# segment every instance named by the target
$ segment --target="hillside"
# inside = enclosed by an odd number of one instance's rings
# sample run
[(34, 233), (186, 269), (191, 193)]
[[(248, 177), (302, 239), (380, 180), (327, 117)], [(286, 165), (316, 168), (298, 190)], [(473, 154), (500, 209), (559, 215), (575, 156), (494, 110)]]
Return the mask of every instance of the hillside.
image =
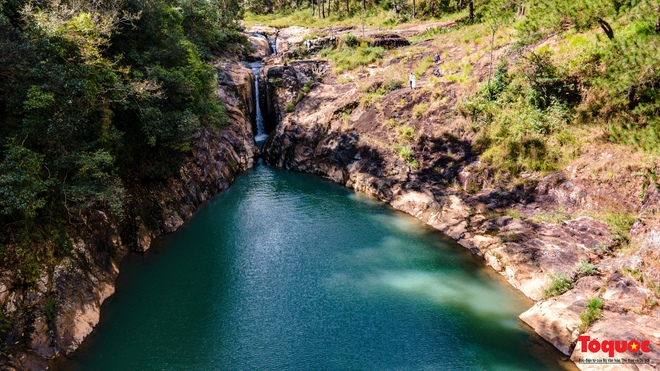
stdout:
[[(600, 338), (647, 338), (657, 341), (660, 274), (657, 256), (658, 217), (657, 74), (659, 36), (654, 29), (659, 15), (650, 3), (628, 4), (612, 10), (608, 4), (579, 3), (526, 4), (524, 11), (492, 2), (478, 11), (472, 22), (460, 12), (454, 18), (364, 30), (340, 22), (320, 29), (293, 27), (276, 30), (254, 25), (254, 29), (277, 35), (279, 56), (268, 60), (262, 76), (270, 88), (263, 103), (281, 123), (263, 148), (268, 164), (318, 174), (377, 197), (441, 230), (483, 258), (515, 287), (539, 303), (521, 318), (575, 361), (597, 355), (581, 353), (576, 340), (581, 333)], [(407, 78), (412, 71), (416, 78), (416, 89), (410, 89)], [(657, 363), (657, 352), (640, 355)], [(383, 39), (404, 41), (382, 45)]]

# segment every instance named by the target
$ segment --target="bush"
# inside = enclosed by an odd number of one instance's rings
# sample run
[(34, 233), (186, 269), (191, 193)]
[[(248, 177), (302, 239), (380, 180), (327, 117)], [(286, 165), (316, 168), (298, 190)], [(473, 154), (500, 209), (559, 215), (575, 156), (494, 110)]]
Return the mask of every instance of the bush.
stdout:
[(526, 59), (527, 63), (525, 67), (524, 75), (530, 87), (529, 101), (536, 108), (543, 110), (555, 104), (561, 104), (573, 107), (581, 101), (581, 96), (577, 79), (572, 76), (568, 76), (559, 71), (557, 67), (552, 64), (549, 52), (540, 52), (539, 54), (533, 53)]
[(581, 260), (581, 263), (579, 269), (579, 275), (583, 276), (587, 276), (592, 275), (596, 272), (596, 266), (592, 264), (585, 260)]
[(394, 78), (390, 80), (385, 84), (384, 85), (385, 90), (386, 88), (386, 92), (390, 92), (395, 90), (400, 89), (404, 86), (403, 80), (395, 79)]
[(582, 322), (579, 327), (580, 333), (584, 333), (592, 324), (602, 316), (603, 300), (599, 297), (595, 297), (589, 300), (584, 311), (580, 313), (580, 318)]
[(352, 34), (347, 34), (345, 38), (345, 42), (347, 46), (352, 47), (354, 47), (358, 45), (359, 41), (357, 37)]
[(415, 136), (415, 132), (413, 127), (409, 125), (406, 125), (402, 126), (397, 129), (400, 141), (408, 141), (413, 140)]
[(289, 102), (285, 104), (285, 108), (286, 112), (290, 113), (294, 111), (295, 109), (295, 105), (293, 103)]
[(422, 117), (424, 113), (428, 110), (429, 106), (427, 103), (419, 103), (413, 107), (413, 116), (417, 118), (418, 118)]
[(53, 297), (49, 297), (46, 302), (44, 309), (45, 316), (48, 323), (52, 323), (54, 321), (56, 313), (57, 305), (57, 299)]
[(371, 92), (364, 95), (360, 102), (365, 108), (368, 108), (373, 106), (384, 96), (380, 92), (376, 92), (372, 93)]
[(565, 275), (563, 274), (551, 274), (550, 277), (552, 281), (551, 285), (543, 291), (543, 297), (547, 298), (560, 295), (573, 288), (574, 282)]

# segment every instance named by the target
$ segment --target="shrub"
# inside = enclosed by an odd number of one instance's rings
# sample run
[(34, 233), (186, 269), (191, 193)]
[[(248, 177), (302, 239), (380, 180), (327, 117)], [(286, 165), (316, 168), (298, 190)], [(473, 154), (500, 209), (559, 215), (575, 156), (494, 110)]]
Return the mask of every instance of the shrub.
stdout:
[(389, 80), (387, 84), (384, 84), (384, 88), (386, 89), (386, 92), (390, 92), (399, 89), (401, 89), (404, 85), (403, 81), (398, 79), (392, 78), (394, 79)]
[(596, 271), (596, 267), (595, 265), (590, 263), (586, 260), (581, 260), (581, 263), (579, 269), (579, 275), (584, 276), (593, 275)]
[(286, 112), (290, 113), (294, 111), (295, 109), (295, 105), (293, 103), (289, 102), (285, 104), (285, 108)]
[(552, 279), (552, 282), (548, 288), (543, 291), (543, 297), (547, 298), (560, 295), (571, 289), (573, 286), (574, 282), (565, 275), (563, 274), (550, 274), (550, 278)]
[(489, 84), (485, 84), (480, 93), (485, 97), (490, 100), (494, 100), (506, 89), (509, 84), (511, 79), (508, 75), (508, 65), (506, 60), (502, 60), (498, 65), (492, 79)]
[(405, 126), (402, 126), (397, 129), (399, 136), (399, 140), (404, 141), (408, 141), (414, 139), (415, 133), (414, 129), (412, 126), (408, 125), (403, 125)]
[(580, 333), (584, 332), (597, 320), (602, 316), (603, 300), (599, 297), (595, 297), (589, 300), (584, 311), (580, 313), (580, 318), (582, 322), (579, 327)]
[(556, 67), (551, 62), (549, 52), (540, 52), (539, 54), (531, 53), (527, 60), (527, 65), (524, 72), (524, 75), (530, 87), (529, 99), (533, 106), (540, 109), (545, 109), (556, 103), (573, 107), (581, 101), (581, 96), (577, 79), (574, 77), (565, 75)]
[(52, 323), (54, 321), (56, 312), (57, 304), (57, 299), (53, 297), (49, 297), (46, 302), (45, 306), (44, 307), (44, 312), (48, 323)]
[(368, 93), (364, 95), (360, 102), (365, 108), (368, 108), (374, 106), (383, 96), (381, 93), (377, 92), (373, 93)]
[(353, 47), (357, 46), (359, 42), (357, 37), (355, 35), (351, 34), (347, 34), (345, 38), (345, 42), (347, 46), (352, 47)]
[(413, 113), (414, 117), (418, 118), (423, 116), (424, 113), (428, 110), (429, 106), (427, 103), (419, 103), (413, 107)]

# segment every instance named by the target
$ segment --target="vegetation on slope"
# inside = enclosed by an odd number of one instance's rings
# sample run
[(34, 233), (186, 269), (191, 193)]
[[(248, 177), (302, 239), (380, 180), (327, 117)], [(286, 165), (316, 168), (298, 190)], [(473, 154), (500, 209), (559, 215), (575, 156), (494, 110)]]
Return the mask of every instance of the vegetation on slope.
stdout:
[(172, 174), (179, 168), (193, 136), (202, 126), (217, 127), (225, 122), (222, 103), (215, 94), (216, 76), (210, 62), (212, 55), (225, 51), (233, 43), (242, 39), (236, 21), (241, 12), (238, 2), (200, 2), (188, 0), (78, 0), (54, 1), (0, 0), (0, 154), (0, 265), (18, 268), (26, 285), (33, 283), (39, 275), (39, 267), (70, 250), (69, 226), (83, 224), (89, 213), (101, 211), (113, 218), (121, 218), (128, 198), (126, 183), (156, 181)]
[[(382, 60), (380, 67), (392, 66), (392, 61), (406, 67), (394, 72), (395, 78), (406, 81), (409, 69), (427, 82), (424, 89), (435, 92), (446, 82), (459, 83), (465, 93), (457, 108), (468, 121), (467, 130), (473, 132), (474, 149), (481, 154), (481, 159), (496, 170), (496, 176), (515, 177), (521, 173), (555, 171), (578, 157), (584, 147), (591, 143), (623, 145), (656, 156), (660, 147), (660, 98), (657, 87), (660, 77), (660, 4), (650, 0), (596, 1), (579, 0), (527, 1), (486, 0), (449, 2), (417, 1), (416, 21), (432, 19), (452, 19), (451, 27), (429, 29), (423, 34), (412, 38), (416, 46), (386, 53), (350, 35), (335, 48), (322, 50), (318, 55), (333, 61), (335, 73), (340, 74)], [(282, 26), (297, 22), (316, 26), (345, 25), (359, 26), (352, 33), (359, 35), (361, 2), (329, 2), (326, 7), (334, 9), (331, 16), (312, 11), (307, 2), (292, 2), (267, 3), (275, 13), (256, 15), (248, 12), (248, 22), (265, 22)], [(374, 27), (391, 26), (412, 20), (411, 3), (400, 4), (398, 13), (392, 1), (365, 1), (367, 25)], [(436, 51), (441, 54), (441, 77), (431, 76), (434, 64), (430, 55)], [(424, 104), (431, 107), (446, 97), (433, 93), (433, 98)], [(449, 55), (448, 47), (465, 50), (463, 55)], [(353, 77), (343, 74), (339, 82), (352, 81)], [(347, 43), (349, 37), (359, 42)]]

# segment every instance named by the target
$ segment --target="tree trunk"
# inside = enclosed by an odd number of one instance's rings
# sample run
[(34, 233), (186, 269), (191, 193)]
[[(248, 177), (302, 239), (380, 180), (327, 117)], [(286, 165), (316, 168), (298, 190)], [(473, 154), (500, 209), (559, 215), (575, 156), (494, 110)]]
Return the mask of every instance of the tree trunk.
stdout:
[(469, 19), (471, 23), (474, 19), (474, 8), (473, 1), (471, 1), (468, 3), (469, 11)]
[(491, 40), (490, 60), (488, 76), (488, 87), (490, 93), (490, 83), (492, 74), (493, 56), (494, 43), (496, 30), (494, 28), (493, 30)]
[(362, 0), (362, 36), (364, 39), (364, 32), (365, 34), (364, 28), (365, 28), (364, 24), (365, 20), (364, 20), (366, 9), (366, 0)]
[(347, 16), (350, 15), (350, 7), (349, 0), (346, 0), (346, 14)]
[(314, 4), (315, 6), (314, 0), (309, 1), (311, 2), (312, 17), (313, 16), (315, 15), (315, 8)]
[(328, 4), (327, 15), (329, 18), (331, 14), (331, 0), (328, 0)]
[(655, 25), (654, 30), (656, 34), (659, 34), (660, 32), (660, 6), (658, 6), (658, 18)]
[(416, 4), (415, 0), (412, 0), (412, 18), (415, 19), (416, 13)]
[(525, 12), (525, 6), (523, 5), (519, 5), (517, 11), (517, 15), (520, 17), (524, 16)]
[(431, 2), (431, 16), (433, 17), (435, 14), (435, 8), (436, 2), (437, 1), (433, 0)]
[(614, 35), (613, 30), (609, 24), (603, 19), (602, 18), (598, 18), (597, 21), (610, 40), (612, 40), (614, 39)]
[(325, 0), (321, 0), (321, 17), (324, 18), (325, 18)]
[(463, 9), (464, 5), (465, 7), (464, 0), (458, 0), (457, 3), (457, 8), (460, 9), (458, 10)]

